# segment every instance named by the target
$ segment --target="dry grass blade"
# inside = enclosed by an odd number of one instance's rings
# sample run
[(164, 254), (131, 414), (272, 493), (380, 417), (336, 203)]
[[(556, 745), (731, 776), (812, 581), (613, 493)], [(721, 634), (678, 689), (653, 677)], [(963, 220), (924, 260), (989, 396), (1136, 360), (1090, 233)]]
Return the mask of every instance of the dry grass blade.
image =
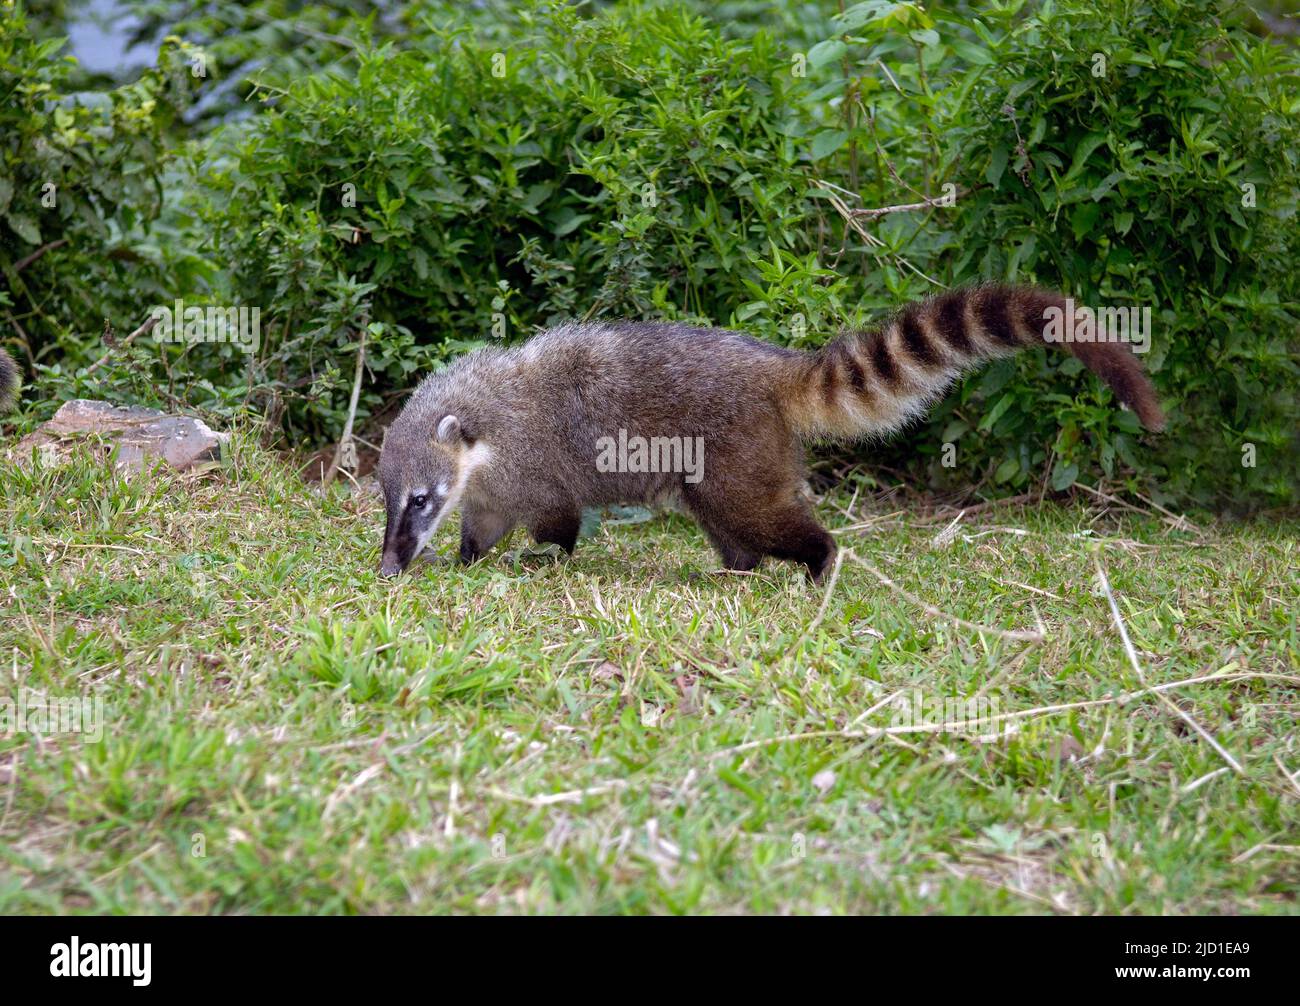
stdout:
[[(1094, 560), (1101, 585), (1108, 601), (1113, 618), (1122, 640), (1126, 654), (1140, 682), (1146, 687), (1147, 681), (1128, 634), (1108, 579), (1099, 558), (1094, 555)], [(1161, 693), (1156, 693), (1169, 710), (1181, 719), (1218, 752), (1238, 774), (1244, 774), (1244, 770), (1238, 761), (1211, 735), (1183, 710)]]
[(1047, 636), (1041, 627), (1035, 630), (1008, 630), (978, 624), (947, 613), (911, 593), (899, 585), (877, 568), (848, 549), (842, 551), (866, 569), (883, 584), (932, 616), (971, 630), (1011, 640), (1035, 643), (1042, 643)]

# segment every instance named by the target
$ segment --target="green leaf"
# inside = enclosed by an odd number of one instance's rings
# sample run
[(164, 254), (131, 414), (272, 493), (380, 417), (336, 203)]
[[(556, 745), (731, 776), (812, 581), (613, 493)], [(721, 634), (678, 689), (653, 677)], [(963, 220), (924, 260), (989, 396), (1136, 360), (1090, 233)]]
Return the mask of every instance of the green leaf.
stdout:
[(1078, 205), (1071, 214), (1070, 220), (1073, 233), (1076, 241), (1092, 231), (1101, 213), (1101, 208), (1097, 203), (1087, 202)]
[(997, 145), (991, 152), (990, 164), (985, 174), (986, 179), (993, 188), (997, 188), (1000, 180), (1005, 170), (1009, 157), (1009, 148), (1004, 145)]
[(1115, 426), (1123, 432), (1130, 434), (1141, 434), (1141, 424), (1136, 414), (1127, 409), (1123, 409), (1116, 412), (1113, 419)]
[(978, 430), (988, 432), (1012, 404), (1014, 400), (1014, 394), (1009, 392), (1001, 396), (989, 412), (985, 414), (978, 426)]
[(845, 31), (850, 31), (879, 18), (883, 10), (886, 10), (893, 5), (883, 0), (866, 0), (847, 9), (841, 13), (834, 15), (835, 19)]
[(995, 472), (994, 477), (995, 482), (1000, 483), (1005, 483), (1009, 481), (1019, 474), (1020, 469), (1020, 465), (1018, 460), (1014, 458), (1006, 458), (998, 467)]
[(948, 44), (960, 58), (971, 64), (983, 66), (995, 64), (996, 60), (993, 55), (985, 48), (960, 37), (948, 39)]
[(945, 442), (954, 442), (970, 429), (969, 424), (963, 420), (959, 419), (954, 419), (948, 423), (943, 432), (941, 439)]
[(24, 214), (7, 214), (6, 220), (11, 230), (25, 241), (31, 244), (41, 244), (41, 239), (40, 231), (37, 224), (31, 217)]
[(1062, 491), (1074, 484), (1079, 473), (1078, 466), (1073, 463), (1063, 463), (1059, 458), (1053, 469), (1050, 483), (1052, 488), (1057, 491)]
[(1091, 198), (1095, 201), (1100, 201), (1114, 186), (1119, 180), (1127, 177), (1126, 172), (1120, 171), (1114, 171), (1108, 175), (1091, 191)]
[(1062, 180), (1062, 184), (1073, 180), (1083, 169), (1090, 155), (1102, 144), (1106, 142), (1106, 135), (1101, 133), (1090, 133), (1075, 147), (1075, 154), (1070, 167)]
[(555, 237), (562, 237), (570, 233), (583, 223), (592, 218), (592, 214), (574, 214), (571, 210), (567, 210), (568, 216), (555, 226), (552, 232)]
[(847, 131), (839, 130), (827, 130), (819, 133), (814, 137), (810, 150), (810, 156), (813, 161), (820, 161), (841, 148), (845, 143), (850, 135)]
[(812, 47), (807, 54), (808, 63), (816, 69), (841, 59), (847, 51), (847, 44), (838, 38), (831, 38), (823, 41)]

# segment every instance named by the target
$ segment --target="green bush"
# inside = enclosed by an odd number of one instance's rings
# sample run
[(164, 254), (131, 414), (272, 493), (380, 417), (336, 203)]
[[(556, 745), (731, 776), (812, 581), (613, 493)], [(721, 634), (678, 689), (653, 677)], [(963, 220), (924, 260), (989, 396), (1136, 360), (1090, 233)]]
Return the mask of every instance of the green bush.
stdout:
[(1019, 488), (1033, 482), (1044, 463), (1042, 445), (1054, 443), (1056, 485), (1069, 484), (1074, 472), (1097, 465), (1109, 476), (1122, 467), (1136, 468), (1171, 496), (1208, 503), (1296, 502), (1299, 305), (1296, 199), (1300, 178), (1300, 102), (1295, 85), (1300, 68), (1294, 49), (1260, 42), (1206, 13), (1204, 3), (1164, 2), (1058, 3), (1027, 19), (990, 50), (995, 61), (971, 90), (970, 111), (946, 136), (961, 185), (972, 189), (955, 224), (958, 253), (951, 271), (956, 278), (1028, 278), (1065, 289), (1083, 304), (1152, 307), (1152, 349), (1146, 359), (1169, 410), (1169, 432), (1140, 448), (1129, 417), (1072, 397), (1076, 361), (1048, 367), (1027, 360), (1014, 383), (986, 390), (979, 413), (1001, 412), (979, 443), (990, 460), (1005, 459), (998, 480)]
[[(144, 113), (156, 146), (96, 149), (87, 134), (80, 157), (158, 193), (87, 205), (144, 267), (48, 255), (24, 282), (45, 303), (62, 284), (72, 293), (40, 341), (67, 354), (49, 373), (55, 394), (85, 393), (107, 378), (118, 397), (160, 395), (227, 412), (252, 404), (300, 444), (338, 438), (362, 331), (368, 368), (360, 416), (383, 416), (421, 373), (451, 353), (570, 317), (659, 317), (738, 325), (770, 340), (811, 346), (942, 286), (984, 280), (1028, 281), (1064, 290), (1085, 305), (1153, 307), (1153, 348), (1146, 360), (1170, 414), (1169, 433), (1150, 438), (1064, 353), (1028, 353), (969, 378), (922, 426), (863, 456), (939, 487), (1005, 492), (1107, 478), (1178, 502), (1249, 508), (1296, 502), (1296, 307), (1297, 59), (1294, 47), (1250, 36), (1236, 4), (1211, 13), (1193, 0), (1010, 2), (929, 12), (917, 3), (779, 4), (627, 3), (584, 9), (552, 1), (458, 9), (437, 0), (402, 5), (375, 43), (375, 23), (346, 21), (347, 2), (306, 14), (265, 0), (232, 22), (209, 12), (188, 23), (228, 73), (262, 42), (270, 56), (243, 118), (216, 130)], [(231, 346), (134, 347), (92, 376), (84, 365), (100, 344), (92, 313), (113, 316), (172, 299), (261, 308), (261, 350), (250, 359)], [(10, 119), (32, 150), (53, 109), (71, 106), (48, 96), (28, 99)], [(188, 100), (159, 69), (118, 95)], [(929, 200), (956, 191), (956, 204), (857, 217), (853, 211)], [(287, 40), (307, 31), (306, 65), (328, 68), (304, 74)], [(182, 60), (189, 49), (169, 42), (162, 61)], [(956, 467), (941, 465), (946, 442), (956, 444)], [(29, 60), (55, 81), (49, 54)], [(21, 29), (5, 28), (6, 45), (21, 45)], [(111, 151), (135, 151), (132, 167)]]
[(72, 63), (58, 55), (62, 39), (37, 40), (29, 30), (23, 6), (5, 2), (0, 25), (0, 90), (6, 97), (0, 113), (0, 268), (5, 280), (0, 299), (5, 338), (19, 360), (48, 362), (57, 367), (66, 354), (84, 358), (101, 350), (105, 319), (139, 322), (144, 316), (141, 299), (151, 302), (175, 284), (186, 242), (151, 244), (147, 231), (162, 209), (167, 153), (160, 138), (175, 111), (173, 88), (183, 55), (172, 47), (160, 66), (132, 84), (101, 93), (73, 94), (67, 89)]
[[(1171, 414), (1167, 435), (1141, 438), (1134, 416), (1115, 410), (1108, 390), (1080, 395), (1079, 362), (1060, 353), (1027, 354), (974, 376), (936, 410), (927, 426), (885, 452), (884, 461), (916, 470), (918, 452), (934, 485), (957, 487), (983, 481), (1015, 491), (1046, 483), (1063, 489), (1082, 473), (1144, 484), (1160, 498), (1245, 508), (1297, 501), (1297, 295), (1298, 72), (1295, 48), (1258, 40), (1229, 22), (1243, 10), (1228, 3), (1214, 16), (1202, 2), (1064, 1), (1033, 9), (1022, 1), (931, 17), (916, 4), (872, 2), (855, 5), (836, 18), (837, 31), (809, 54), (823, 69), (817, 99), (838, 100), (842, 120), (825, 122), (847, 149), (841, 176), (857, 174), (866, 205), (887, 205), (941, 194), (944, 182), (961, 194), (953, 206), (883, 218), (873, 229), (888, 250), (906, 251), (916, 271), (882, 276), (899, 297), (925, 293), (920, 271), (950, 284), (1007, 279), (1062, 289), (1084, 305), (1152, 308), (1152, 349), (1145, 361)], [(956, 467), (943, 467), (945, 442), (956, 445)]]
[[(241, 301), (261, 305), (270, 340), (261, 362), (264, 378), (282, 390), (321, 370), (353, 339), (361, 318), (383, 324), (368, 359), (380, 390), (400, 391), (432, 360), (429, 350), (527, 334), (534, 326), (574, 316), (688, 317), (724, 321), (748, 303), (747, 316), (773, 338), (796, 308), (815, 324), (840, 313), (820, 271), (807, 268), (815, 208), (798, 169), (801, 148), (781, 131), (791, 113), (785, 57), (762, 42), (725, 41), (708, 22), (668, 9), (586, 19), (561, 4), (538, 8), (515, 45), (481, 43), (463, 29), (436, 31), (411, 51), (385, 46), (358, 54), (355, 74), (333, 73), (296, 82), (236, 143), (228, 161), (217, 161), (204, 175), (212, 197), (203, 210), (214, 242), (230, 258), (232, 290)], [(335, 432), (351, 369), (347, 365), (332, 382), (317, 382), (291, 405), (288, 419), (318, 437)], [(765, 270), (786, 285), (768, 299)]]

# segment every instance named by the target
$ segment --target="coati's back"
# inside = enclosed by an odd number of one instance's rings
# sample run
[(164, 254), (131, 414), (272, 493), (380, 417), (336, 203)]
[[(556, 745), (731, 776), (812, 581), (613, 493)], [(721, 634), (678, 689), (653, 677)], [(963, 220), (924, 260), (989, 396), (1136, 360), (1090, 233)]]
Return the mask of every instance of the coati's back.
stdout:
[[(628, 323), (567, 324), (541, 334), (515, 350), (480, 350), (425, 381), (388, 433), (380, 469), (390, 516), (385, 569), (406, 565), (392, 531), (406, 514), (414, 530), (402, 540), (421, 544), (451, 508), (463, 503), (462, 557), (475, 558), (513, 526), (524, 523), (539, 538), (572, 548), (582, 507), (677, 498), (699, 520), (729, 567), (747, 569), (765, 555), (798, 559), (819, 577), (835, 547), (800, 494), (804, 472), (801, 441), (884, 435), (925, 410), (959, 375), (985, 361), (1043, 343), (1050, 309), (1067, 311), (1064, 297), (1028, 288), (986, 286), (953, 291), (905, 307), (878, 329), (848, 334), (811, 353), (777, 347), (738, 333), (672, 324)], [(1098, 374), (1150, 429), (1164, 424), (1155, 394), (1138, 360), (1123, 342), (1064, 342), (1060, 345)], [(703, 452), (699, 477), (601, 458), (614, 441), (621, 448), (632, 440), (698, 442)], [(407, 498), (419, 500), (427, 522), (413, 517)], [(446, 484), (446, 494), (422, 492)]]
[[(542, 420), (552, 418), (584, 444), (620, 424), (639, 433), (712, 435), (744, 424), (754, 413), (783, 415), (792, 433), (803, 439), (856, 439), (887, 434), (921, 413), (964, 372), (986, 362), (1044, 342), (1047, 310), (1067, 311), (1063, 296), (1032, 289), (991, 285), (957, 290), (906, 306), (879, 328), (848, 334), (813, 352), (791, 351), (737, 332), (667, 323), (614, 322), (564, 325), (539, 334), (519, 349), (488, 354), (498, 377), (511, 372), (519, 383), (513, 407), (541, 406)], [(1160, 429), (1164, 422), (1152, 386), (1128, 345), (1114, 342), (1070, 342), (1060, 344), (1101, 377), (1150, 429)]]
[[(603, 443), (623, 438), (704, 438), (706, 457), (732, 449), (754, 449), (754, 439), (766, 430), (785, 428), (775, 383), (779, 374), (794, 375), (804, 354), (776, 347), (739, 333), (668, 323), (571, 323), (540, 333), (520, 348), (480, 350), (422, 384), (387, 436), (386, 444), (420, 438), (441, 415), (456, 414), (474, 437), (491, 444), (497, 463), (481, 477), (512, 495), (529, 500), (539, 492), (571, 494), (585, 505), (656, 500), (674, 493), (683, 478), (680, 472), (601, 471), (597, 461)], [(793, 436), (786, 428), (778, 446), (785, 453)]]

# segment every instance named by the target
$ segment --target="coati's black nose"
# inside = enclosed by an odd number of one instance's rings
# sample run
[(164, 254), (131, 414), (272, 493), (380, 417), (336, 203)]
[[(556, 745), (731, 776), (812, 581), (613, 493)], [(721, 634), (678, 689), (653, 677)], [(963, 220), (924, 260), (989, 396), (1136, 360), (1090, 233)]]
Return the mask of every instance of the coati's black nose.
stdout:
[(396, 553), (390, 552), (384, 552), (381, 560), (380, 573), (381, 577), (392, 577), (401, 573), (404, 567)]

